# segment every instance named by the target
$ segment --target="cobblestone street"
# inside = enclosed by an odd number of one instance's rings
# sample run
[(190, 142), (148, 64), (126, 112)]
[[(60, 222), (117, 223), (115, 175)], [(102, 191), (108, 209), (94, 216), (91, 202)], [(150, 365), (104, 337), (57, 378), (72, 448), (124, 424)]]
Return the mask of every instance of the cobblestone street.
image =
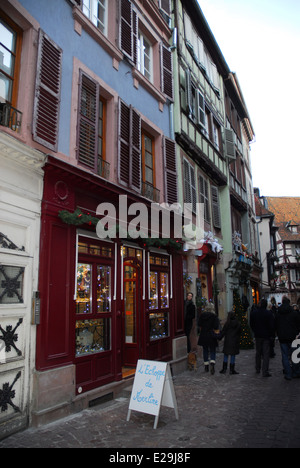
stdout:
[(202, 362), (197, 371), (187, 371), (173, 379), (179, 411), (179, 421), (175, 417), (174, 410), (162, 407), (157, 430), (153, 429), (153, 416), (132, 411), (130, 422), (126, 422), (130, 393), (130, 387), (118, 399), (40, 428), (31, 428), (21, 433), (16, 434), (0, 442), (0, 448), (143, 448), (174, 448), (178, 449), (209, 448), (300, 448), (300, 380), (286, 381), (283, 377), (280, 350), (276, 343), (276, 357), (270, 361), (270, 371), (273, 377), (265, 378), (255, 373), (254, 362), (255, 350), (243, 351), (237, 357), (236, 368), (240, 375), (220, 375), (223, 355), (218, 353), (215, 375), (205, 374)]

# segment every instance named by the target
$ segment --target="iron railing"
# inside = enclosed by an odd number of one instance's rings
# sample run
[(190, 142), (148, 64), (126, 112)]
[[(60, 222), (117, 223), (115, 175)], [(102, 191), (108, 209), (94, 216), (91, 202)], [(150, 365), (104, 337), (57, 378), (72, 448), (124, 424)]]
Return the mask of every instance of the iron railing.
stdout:
[(21, 112), (13, 107), (8, 103), (2, 104), (4, 103), (0, 103), (0, 125), (4, 126), (11, 129), (12, 130), (17, 132), (20, 130), (22, 121), (22, 112)]
[(156, 189), (152, 184), (146, 182), (142, 182), (142, 195), (151, 200), (155, 202), (155, 203), (159, 203), (160, 201), (160, 190)]

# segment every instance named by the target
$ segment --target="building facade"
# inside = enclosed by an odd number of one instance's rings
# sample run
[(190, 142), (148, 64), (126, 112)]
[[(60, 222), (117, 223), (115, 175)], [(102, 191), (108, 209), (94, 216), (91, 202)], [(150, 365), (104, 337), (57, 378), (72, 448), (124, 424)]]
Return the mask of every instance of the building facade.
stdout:
[(176, 36), (174, 68), (175, 88), (175, 101), (174, 124), (177, 146), (177, 156), (181, 203), (190, 203), (195, 217), (197, 203), (202, 204), (204, 222), (200, 248), (185, 253), (184, 262), (185, 277), (189, 280), (188, 287), (195, 292), (200, 311), (202, 305), (208, 301), (213, 301), (217, 312), (223, 321), (233, 306), (233, 290), (238, 288), (240, 296), (245, 295), (250, 306), (253, 300), (253, 289), (257, 290), (261, 268), (256, 273), (253, 259), (256, 255), (257, 243), (255, 224), (255, 212), (250, 161), (250, 144), (254, 139), (254, 132), (237, 77), (230, 70), (197, 1), (173, 0), (174, 25)]
[[(39, 424), (87, 407), (91, 401), (111, 396), (134, 368), (139, 358), (178, 362), (185, 358), (185, 341), (180, 355), (183, 332), (182, 246), (170, 230), (169, 238), (151, 239), (148, 226), (143, 226), (146, 235), (130, 236), (130, 228), (138, 223), (136, 207), (139, 202), (149, 214), (153, 204), (177, 202), (175, 146), (172, 130), (173, 81), (169, 1), (60, 1), (5, 0), (1, 5), (1, 26), (7, 35), (1, 78), (3, 115), (22, 115), (21, 125), (13, 129), (12, 118), (2, 121), (3, 144), (1, 150), (7, 160), (10, 137), (18, 148), (24, 146), (25, 156), (18, 156), (36, 169), (30, 173), (36, 203), (29, 215), (36, 221), (35, 229), (27, 219), (26, 243), (14, 226), (20, 222), (16, 215), (13, 223), (5, 218), (1, 243), (1, 256), (3, 251), (2, 284), (14, 277), (16, 298), (22, 297), (19, 289), (23, 287), (26, 300), (17, 313), (10, 303), (8, 286), (1, 286), (1, 331), (5, 339), (6, 327), (18, 328), (23, 346), (11, 351), (9, 345), (1, 352), (6, 368), (1, 367), (1, 380), (12, 390), (9, 398), (3, 402), (0, 423), (6, 432), (13, 431), (18, 417), (32, 424)], [(98, 236), (96, 228), (108, 205), (114, 211), (116, 236)], [(24, 192), (29, 184), (24, 177), (18, 185)], [(23, 271), (28, 253), (32, 265)], [(159, 220), (155, 231), (162, 232)], [(26, 393), (21, 391), (26, 378)]]
[[(254, 133), (236, 75), (231, 73), (196, 0), (11, 0), (1, 2), (0, 111), (1, 204), (0, 227), (0, 371), (0, 435), (5, 436), (29, 424), (42, 424), (113, 397), (134, 373), (138, 358), (171, 362), (173, 373), (186, 365), (186, 338), (184, 332), (184, 296), (188, 289), (193, 289), (200, 312), (204, 302), (213, 301), (220, 318), (225, 319), (232, 307), (234, 290), (245, 296), (250, 306), (260, 272), (254, 261), (257, 246), (250, 163), (250, 146)], [(178, 207), (189, 203), (189, 219), (196, 220), (197, 204), (202, 205), (200, 249), (189, 249), (182, 236), (182, 215)], [(163, 204), (175, 207), (168, 214), (167, 235)]]
[(277, 304), (281, 303), (284, 296), (288, 297), (292, 304), (296, 304), (299, 309), (300, 302), (300, 258), (299, 215), (300, 201), (299, 197), (278, 197), (260, 196), (259, 190), (256, 188), (256, 213), (259, 220), (259, 227), (261, 242), (261, 253), (264, 269), (262, 285), (262, 295), (270, 301), (275, 300)]

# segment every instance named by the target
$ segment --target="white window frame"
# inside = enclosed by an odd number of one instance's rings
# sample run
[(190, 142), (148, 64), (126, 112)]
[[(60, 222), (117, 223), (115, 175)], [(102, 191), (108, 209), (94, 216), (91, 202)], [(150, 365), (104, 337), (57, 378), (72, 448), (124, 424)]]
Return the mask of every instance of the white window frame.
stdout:
[[(137, 67), (140, 72), (151, 82), (152, 82), (153, 76), (153, 54), (152, 45), (148, 38), (140, 31), (138, 33), (137, 57)], [(149, 60), (150, 68), (149, 71), (145, 66), (145, 60), (146, 56)], [(149, 56), (145, 51), (145, 42), (149, 48)]]
[[(106, 36), (107, 34), (107, 19), (108, 15), (107, 12), (108, 8), (108, 4), (107, 0), (83, 0), (82, 9), (83, 12), (102, 33)], [(104, 11), (104, 23), (102, 23), (98, 17), (97, 12), (98, 4)], [(100, 28), (99, 26), (99, 22), (101, 26)]]

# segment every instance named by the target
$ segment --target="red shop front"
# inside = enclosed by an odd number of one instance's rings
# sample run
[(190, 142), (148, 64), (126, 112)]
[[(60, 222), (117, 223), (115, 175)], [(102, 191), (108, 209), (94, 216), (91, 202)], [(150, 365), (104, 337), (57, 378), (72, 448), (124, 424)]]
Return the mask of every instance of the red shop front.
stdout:
[[(53, 388), (62, 375), (66, 380), (64, 388), (73, 389), (73, 397), (113, 382), (121, 381), (130, 369), (134, 369), (139, 358), (167, 361), (172, 360), (172, 343), (175, 338), (183, 335), (183, 291), (181, 250), (173, 247), (150, 247), (143, 238), (135, 242), (130, 239), (98, 239), (93, 221), (97, 207), (100, 203), (109, 201), (117, 206), (120, 194), (127, 195), (129, 202), (146, 201), (102, 179), (49, 156), (45, 169), (44, 192), (42, 207), (41, 245), (39, 282), (41, 311), (37, 334), (36, 367), (37, 379), (41, 382), (45, 373), (49, 373), (51, 383), (48, 388)], [(71, 214), (64, 219), (62, 212)], [(62, 400), (67, 396), (62, 389)]]

